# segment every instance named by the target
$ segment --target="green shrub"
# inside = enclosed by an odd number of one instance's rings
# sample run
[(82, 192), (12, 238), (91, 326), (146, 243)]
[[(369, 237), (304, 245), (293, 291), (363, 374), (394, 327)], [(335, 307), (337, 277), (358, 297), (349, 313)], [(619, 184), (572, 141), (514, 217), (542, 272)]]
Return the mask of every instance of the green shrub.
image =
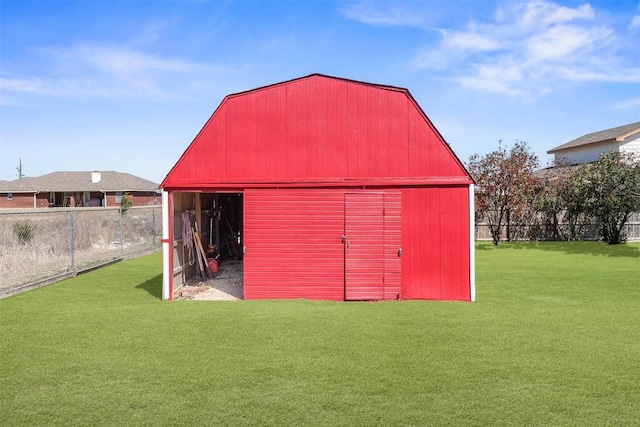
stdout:
[(122, 196), (120, 205), (123, 213), (124, 213), (130, 208), (133, 206), (133, 202), (130, 198), (128, 193), (124, 193)]
[(34, 234), (34, 230), (32, 226), (27, 219), (24, 221), (20, 221), (13, 224), (13, 231), (19, 243), (24, 244), (30, 242), (33, 238)]

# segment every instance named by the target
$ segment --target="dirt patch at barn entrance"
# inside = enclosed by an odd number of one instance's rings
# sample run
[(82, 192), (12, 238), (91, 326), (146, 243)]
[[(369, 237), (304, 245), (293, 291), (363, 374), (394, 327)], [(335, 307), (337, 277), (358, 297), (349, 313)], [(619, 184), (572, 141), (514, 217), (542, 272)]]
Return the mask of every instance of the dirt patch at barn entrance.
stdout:
[(243, 264), (241, 260), (226, 260), (221, 263), (218, 273), (215, 278), (206, 281), (194, 280), (190, 281), (184, 286), (177, 290), (174, 299), (205, 300), (243, 300)]

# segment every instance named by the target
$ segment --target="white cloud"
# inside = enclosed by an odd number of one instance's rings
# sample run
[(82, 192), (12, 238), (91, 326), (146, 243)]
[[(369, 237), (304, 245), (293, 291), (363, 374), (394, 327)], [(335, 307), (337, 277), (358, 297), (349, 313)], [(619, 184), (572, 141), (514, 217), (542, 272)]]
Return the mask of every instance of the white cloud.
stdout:
[(499, 42), (492, 38), (481, 34), (470, 32), (454, 32), (449, 34), (445, 31), (442, 31), (444, 37), (443, 44), (448, 48), (453, 48), (463, 50), (476, 50), (478, 51), (493, 50), (499, 47)]
[(548, 27), (552, 25), (560, 24), (577, 20), (594, 20), (594, 11), (589, 4), (586, 4), (574, 9), (558, 5), (554, 3), (543, 1), (530, 1), (524, 5), (524, 9), (519, 15), (517, 22), (519, 26), (526, 28), (531, 28)]
[(640, 28), (640, 14), (634, 16), (631, 21), (630, 26), (631, 29), (636, 29)]
[(482, 21), (471, 21), (463, 28), (446, 28), (440, 30), (441, 40), (435, 45), (424, 48), (417, 53), (412, 64), (417, 69), (442, 70), (450, 78), (467, 87), (515, 96), (529, 97), (547, 93), (567, 81), (583, 82), (590, 81), (629, 82), (636, 83), (640, 68), (637, 58), (624, 56), (624, 35), (596, 19), (596, 11), (588, 4), (572, 8), (545, 1), (532, 0), (527, 3), (508, 3), (497, 9), (492, 18)]
[(602, 82), (610, 82), (625, 83), (640, 84), (640, 68), (634, 69), (620, 69), (613, 67), (597, 69), (592, 70), (583, 68), (568, 66), (563, 66), (556, 69), (557, 73), (563, 78), (567, 80), (585, 82), (589, 81)]
[(422, 15), (416, 13), (400, 4), (393, 4), (391, 8), (387, 8), (385, 4), (381, 4), (374, 2), (363, 1), (361, 2), (349, 3), (343, 6), (340, 10), (347, 18), (371, 25), (394, 26), (409, 26), (422, 27), (425, 23)]
[(43, 72), (39, 78), (4, 76), (0, 81), (0, 89), (12, 93), (82, 97), (127, 98), (166, 99), (180, 96), (175, 91), (175, 81), (188, 75), (215, 68), (177, 58), (173, 58), (125, 47), (84, 44), (77, 44), (69, 47), (36, 49), (36, 52), (45, 58)]
[(198, 67), (197, 64), (179, 59), (162, 57), (162, 56), (124, 47), (118, 47), (84, 44), (78, 44), (69, 48), (61, 49), (51, 49), (47, 51), (67, 66), (86, 67), (105, 73), (121, 75), (128, 75), (139, 74), (156, 71), (163, 71), (186, 72)]
[(524, 41), (527, 48), (528, 60), (533, 61), (542, 61), (548, 59), (566, 59), (571, 55), (578, 53), (590, 51), (598, 47), (599, 44), (606, 44), (612, 34), (612, 30), (604, 27), (587, 28), (569, 25), (559, 25), (550, 28), (543, 32), (534, 35)]
[(620, 103), (613, 106), (614, 109), (634, 109), (640, 107), (640, 98), (637, 98), (629, 100)]

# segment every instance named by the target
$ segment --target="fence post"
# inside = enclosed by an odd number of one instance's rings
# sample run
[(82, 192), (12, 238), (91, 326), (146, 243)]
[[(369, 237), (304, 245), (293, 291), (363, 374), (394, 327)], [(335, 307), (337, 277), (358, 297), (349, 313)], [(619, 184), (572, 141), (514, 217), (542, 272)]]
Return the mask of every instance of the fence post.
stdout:
[(123, 220), (123, 211), (122, 206), (119, 210), (119, 214), (120, 232), (120, 239), (121, 253), (121, 257), (124, 258), (124, 241)]
[(69, 225), (70, 247), (71, 267), (71, 271), (74, 276), (76, 274), (75, 263), (75, 241), (74, 224), (73, 211), (69, 211)]

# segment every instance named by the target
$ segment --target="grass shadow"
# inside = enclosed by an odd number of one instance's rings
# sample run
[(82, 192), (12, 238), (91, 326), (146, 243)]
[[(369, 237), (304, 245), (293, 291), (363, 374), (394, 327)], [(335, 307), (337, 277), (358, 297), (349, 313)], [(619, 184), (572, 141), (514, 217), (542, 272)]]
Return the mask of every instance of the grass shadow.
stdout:
[(597, 241), (574, 241), (570, 242), (566, 241), (558, 242), (555, 241), (551, 242), (501, 242), (497, 247), (489, 242), (485, 244), (476, 245), (476, 250), (486, 250), (495, 249), (499, 250), (512, 249), (526, 250), (531, 249), (561, 252), (567, 254), (588, 254), (596, 256), (640, 258), (640, 245), (636, 244), (627, 244), (609, 245), (603, 242)]
[(162, 299), (162, 274), (160, 274), (144, 282), (137, 285), (136, 288), (138, 289), (142, 289), (148, 292), (152, 296), (158, 299)]

